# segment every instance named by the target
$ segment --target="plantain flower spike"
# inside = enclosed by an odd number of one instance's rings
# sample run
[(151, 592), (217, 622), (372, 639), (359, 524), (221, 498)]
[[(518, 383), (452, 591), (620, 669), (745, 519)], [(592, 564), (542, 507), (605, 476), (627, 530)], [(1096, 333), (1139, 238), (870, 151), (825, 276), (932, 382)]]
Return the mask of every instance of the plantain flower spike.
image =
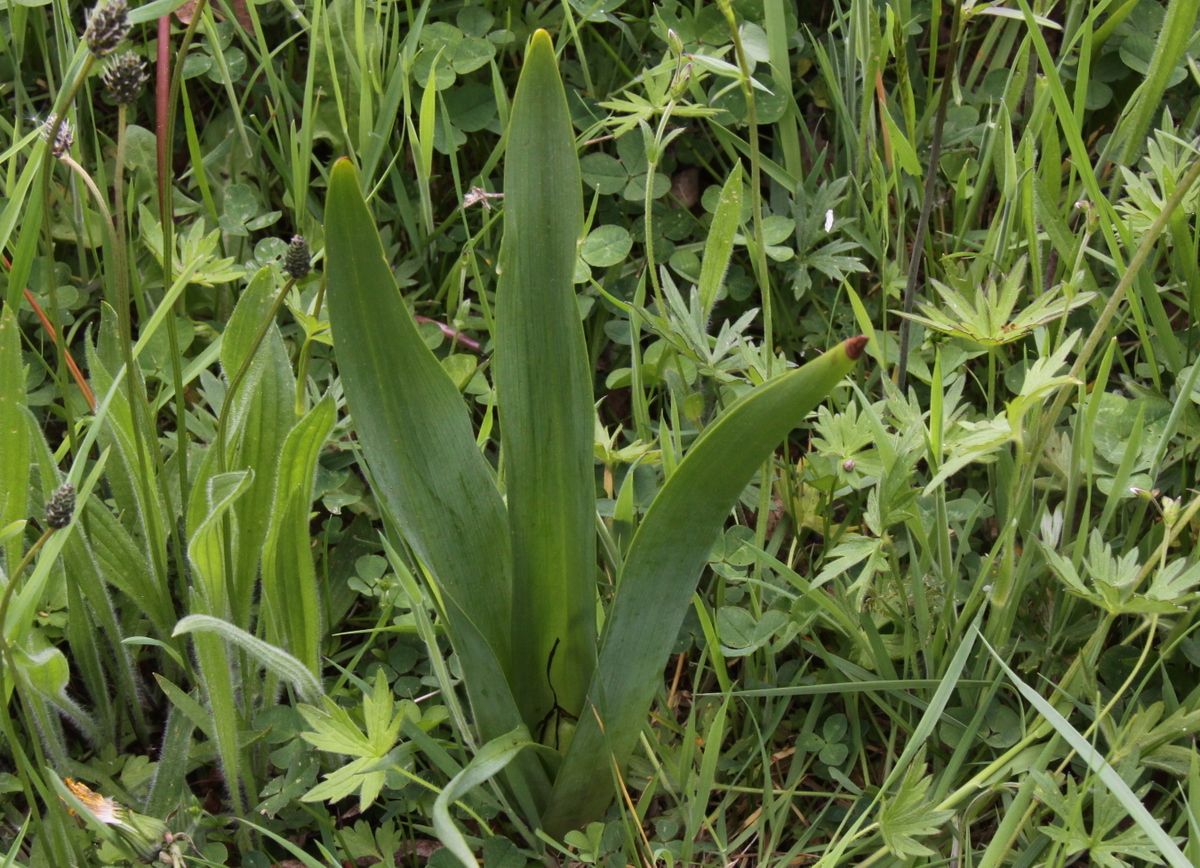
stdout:
[(283, 268), (285, 273), (298, 280), (307, 275), (311, 269), (311, 253), (307, 241), (300, 235), (293, 236), (285, 254)]
[(109, 2), (96, 6), (89, 16), (85, 39), (92, 55), (98, 59), (113, 53), (128, 34), (132, 26), (128, 19), (128, 8), (126, 0), (109, 0)]
[(73, 144), (73, 130), (69, 120), (65, 117), (60, 120), (56, 114), (52, 114), (41, 127), (41, 135), (43, 139), (49, 141), (53, 132), (53, 140), (50, 145), (52, 155), (57, 159), (62, 159), (70, 150)]
[(58, 488), (47, 502), (45, 516), (46, 525), (56, 530), (61, 530), (70, 524), (76, 506), (76, 491), (73, 485), (69, 481)]
[(149, 77), (146, 71), (144, 61), (132, 52), (127, 52), (114, 60), (102, 79), (111, 99), (118, 105), (128, 105), (136, 101)]

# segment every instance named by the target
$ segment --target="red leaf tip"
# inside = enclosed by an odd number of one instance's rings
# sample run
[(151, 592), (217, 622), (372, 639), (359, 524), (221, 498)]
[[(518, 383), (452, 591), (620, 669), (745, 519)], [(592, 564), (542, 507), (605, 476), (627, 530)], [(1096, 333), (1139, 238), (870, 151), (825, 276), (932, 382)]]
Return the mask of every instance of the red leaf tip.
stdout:
[(851, 360), (856, 361), (861, 357), (868, 341), (867, 337), (863, 335), (860, 335), (846, 340), (844, 345), (847, 355)]

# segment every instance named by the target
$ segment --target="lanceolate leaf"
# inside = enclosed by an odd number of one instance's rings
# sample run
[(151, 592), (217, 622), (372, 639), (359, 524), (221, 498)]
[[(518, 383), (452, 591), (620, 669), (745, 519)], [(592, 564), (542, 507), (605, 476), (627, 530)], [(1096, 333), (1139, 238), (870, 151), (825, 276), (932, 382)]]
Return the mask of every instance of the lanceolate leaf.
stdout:
[[(25, 402), (24, 375), (21, 354), (21, 337), (14, 309), (6, 305), (0, 313), (0, 454), (6, 456), (0, 463), (0, 528), (6, 527), (12, 522), (25, 519), (29, 471), (29, 432), (22, 412)], [(10, 576), (22, 557), (21, 536), (16, 534), (6, 547), (6, 575)]]
[(577, 242), (583, 220), (582, 188), (570, 117), (549, 34), (539, 30), (532, 38), (513, 103), (506, 154), (504, 231), (496, 306), (496, 376), (514, 564), (513, 613), (513, 687), (527, 725), (534, 730), (557, 703), (571, 715), (578, 716), (595, 660), (595, 526), (593, 481), (593, 400), (590, 366), (573, 285)]
[(332, 169), (326, 216), (329, 307), (339, 369), (358, 436), (381, 498), (398, 521), (409, 545), (434, 575), (444, 594), (453, 598), (473, 620), (507, 671), (509, 664), (509, 624), (511, 608), (511, 559), (505, 507), (477, 444), (461, 394), (421, 338), (385, 260), (379, 236), (358, 185), (357, 173), (349, 160), (341, 160)]
[(289, 432), (282, 448), (270, 526), (262, 552), (262, 610), (268, 621), (268, 640), (288, 650), (316, 676), (320, 674), (321, 611), (308, 527), (314, 475), (321, 448), (335, 422), (335, 407), (331, 396), (327, 395)]
[(619, 579), (616, 597), (602, 637), (598, 664), (589, 692), (590, 707), (581, 715), (578, 730), (559, 773), (544, 824), (550, 835), (558, 835), (602, 814), (614, 792), (610, 786), (614, 760), (622, 769), (633, 749), (707, 556), (731, 508), (758, 468), (784, 438), (842, 379), (862, 352), (866, 339), (860, 336), (843, 343), (799, 369), (769, 381), (742, 398), (703, 433), (655, 499), (636, 533)]
[[(269, 524), (273, 519), (271, 507), (280, 468), (279, 458), (285, 439), (295, 423), (294, 402), (295, 382), (281, 335), (277, 326), (272, 323), (256, 353), (254, 361), (235, 395), (226, 394), (232, 421), (225, 459), (228, 470), (252, 468), (255, 475), (243, 498), (234, 506), (239, 526), (239, 535), (233, 552), (231, 582), (233, 621), (244, 629), (249, 628), (249, 616), (258, 568)], [(274, 286), (265, 267), (253, 278), (230, 319), (226, 343), (222, 344), (222, 367), (229, 383), (236, 376), (271, 305)]]
[[(420, 337), (383, 255), (382, 244), (360, 190), (353, 164), (343, 159), (332, 170), (326, 210), (327, 274), (331, 321), (340, 372), (354, 423), (379, 498), (438, 585), (482, 740), (486, 741), (511, 731), (522, 722), (511, 689), (511, 556), (506, 509), (475, 439), (461, 394)], [(545, 804), (550, 785), (535, 757), (518, 758), (511, 783), (515, 789), (527, 789), (538, 806)]]
[(705, 245), (699, 284), (700, 302), (705, 315), (709, 315), (716, 300), (721, 284), (724, 279), (732, 252), (734, 239), (741, 217), (742, 167), (738, 161), (722, 188), (720, 197)]

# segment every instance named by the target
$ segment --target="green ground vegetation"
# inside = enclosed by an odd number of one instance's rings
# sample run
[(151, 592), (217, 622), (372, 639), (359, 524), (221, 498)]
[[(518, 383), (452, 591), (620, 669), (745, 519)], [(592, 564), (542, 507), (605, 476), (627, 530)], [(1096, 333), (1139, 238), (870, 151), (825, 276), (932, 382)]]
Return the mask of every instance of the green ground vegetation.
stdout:
[(737, 865), (1192, 866), (1200, 863), (1200, 463), (1200, 0), (828, 0), (441, 2), (430, 0), (156, 0), (150, 3), (0, 0), (0, 673), (0, 868), (114, 865), (318, 866)]

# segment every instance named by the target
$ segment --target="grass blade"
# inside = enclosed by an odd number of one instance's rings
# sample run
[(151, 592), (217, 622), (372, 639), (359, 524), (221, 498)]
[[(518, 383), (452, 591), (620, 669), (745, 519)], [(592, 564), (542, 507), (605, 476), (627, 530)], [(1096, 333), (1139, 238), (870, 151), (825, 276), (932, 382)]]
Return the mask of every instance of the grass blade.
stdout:
[[(26, 400), (24, 384), (25, 380), (21, 355), (21, 335), (13, 308), (6, 305), (0, 315), (0, 453), (7, 458), (0, 462), (0, 528), (6, 528), (13, 522), (25, 519), (29, 471), (29, 430), (23, 414)], [(7, 563), (5, 573), (10, 577), (22, 557), (21, 536), (17, 534), (5, 548)]]
[(531, 744), (528, 734), (522, 728), (493, 740), (483, 746), (470, 763), (451, 779), (435, 801), (432, 814), (435, 833), (451, 852), (466, 866), (479, 867), (472, 851), (450, 815), (450, 807), (453, 802), (501, 771), (512, 761), (523, 748)]
[(1047, 701), (1014, 672), (987, 642), (983, 640), (993, 657), (1022, 695), (1054, 728), (1057, 732), (1100, 778), (1128, 813), (1130, 817), (1155, 844), (1166, 861), (1175, 868), (1189, 868), (1193, 865), (1182, 852), (1120, 775), (1079, 731)]
[(732, 254), (734, 237), (741, 219), (742, 170), (741, 163), (737, 162), (722, 188), (719, 201), (705, 244), (698, 287), (702, 308), (706, 316), (710, 314), (715, 303)]

